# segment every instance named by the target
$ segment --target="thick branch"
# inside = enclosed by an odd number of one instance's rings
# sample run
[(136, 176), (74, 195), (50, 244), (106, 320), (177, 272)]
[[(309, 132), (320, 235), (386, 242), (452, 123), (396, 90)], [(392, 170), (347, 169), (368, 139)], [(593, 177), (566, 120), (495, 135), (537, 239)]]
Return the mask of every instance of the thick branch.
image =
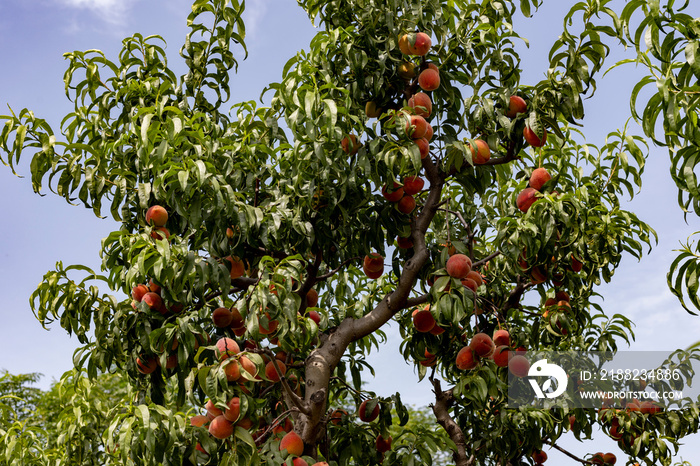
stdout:
[(313, 448), (318, 434), (318, 427), (325, 412), (330, 377), (337, 366), (348, 345), (374, 332), (391, 319), (394, 314), (407, 307), (408, 300), (420, 271), (430, 258), (425, 242), (425, 234), (436, 213), (440, 202), (444, 180), (431, 159), (427, 158), (422, 160), (424, 169), (431, 186), (424, 205), (420, 212), (412, 221), (412, 238), (414, 245), (414, 254), (404, 265), (395, 290), (387, 296), (371, 311), (359, 319), (347, 318), (320, 340), (319, 347), (310, 354), (306, 361), (306, 383), (305, 400), (311, 411), (311, 415), (296, 427), (310, 452)]
[(437, 421), (444, 429), (455, 444), (457, 448), (453, 453), (453, 459), (456, 466), (471, 466), (474, 461), (474, 457), (469, 458), (467, 455), (466, 444), (466, 439), (462, 430), (452, 418), (449, 413), (449, 409), (454, 401), (452, 390), (442, 391), (439, 379), (432, 379), (436, 401), (434, 405), (432, 405), (432, 409)]

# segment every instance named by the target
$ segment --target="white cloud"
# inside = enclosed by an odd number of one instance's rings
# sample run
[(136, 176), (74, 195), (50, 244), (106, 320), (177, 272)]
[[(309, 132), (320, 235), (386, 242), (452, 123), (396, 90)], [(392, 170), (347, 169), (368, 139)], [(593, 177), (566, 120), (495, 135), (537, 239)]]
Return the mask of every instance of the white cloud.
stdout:
[(119, 26), (123, 25), (126, 20), (126, 14), (131, 7), (135, 0), (58, 0), (63, 4), (69, 7), (80, 9), (88, 10), (94, 13), (102, 20), (108, 23)]
[(246, 3), (246, 8), (243, 14), (243, 18), (246, 28), (246, 33), (250, 38), (254, 38), (259, 30), (259, 27), (268, 10), (268, 0), (254, 0), (254, 1)]

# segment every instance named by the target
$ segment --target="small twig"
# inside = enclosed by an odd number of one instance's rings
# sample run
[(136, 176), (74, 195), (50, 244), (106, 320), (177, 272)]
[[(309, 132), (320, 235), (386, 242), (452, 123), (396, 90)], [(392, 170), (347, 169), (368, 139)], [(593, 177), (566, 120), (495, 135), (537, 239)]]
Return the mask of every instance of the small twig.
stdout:
[(493, 253), (480, 260), (475, 262), (472, 264), (472, 268), (476, 268), (484, 264), (490, 260), (500, 255), (502, 253), (499, 251), (497, 251)]
[(553, 448), (559, 451), (573, 459), (583, 464), (594, 464), (592, 461), (586, 460), (578, 457), (566, 450), (554, 443), (550, 441), (545, 439), (543, 442), (549, 445)]
[(343, 268), (350, 263), (360, 259), (362, 258), (358, 255), (357, 257), (353, 257), (346, 260), (339, 266), (331, 271), (326, 273), (327, 274), (320, 275), (316, 277), (317, 281), (325, 280), (333, 276), (334, 275)]

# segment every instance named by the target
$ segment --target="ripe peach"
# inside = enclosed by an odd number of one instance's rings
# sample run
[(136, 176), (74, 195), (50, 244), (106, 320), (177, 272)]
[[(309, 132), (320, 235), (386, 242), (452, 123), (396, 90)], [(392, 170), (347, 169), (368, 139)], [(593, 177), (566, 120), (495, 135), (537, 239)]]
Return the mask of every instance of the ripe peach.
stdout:
[(409, 249), (413, 247), (413, 242), (411, 238), (409, 237), (402, 237), (398, 236), (396, 242), (397, 240), (397, 246), (402, 249)]
[(222, 410), (215, 406), (214, 402), (212, 400), (208, 400), (206, 404), (205, 403), (205, 408), (210, 419), (214, 419), (218, 416), (224, 415), (223, 414)]
[(436, 335), (434, 336), (440, 335), (445, 332), (445, 329), (436, 324), (430, 331), (429, 333), (432, 335)]
[(434, 327), (436, 323), (434, 318), (430, 310), (430, 306), (426, 305), (423, 309), (415, 309), (412, 314), (413, 323), (417, 331), (424, 333), (430, 332)]
[(383, 197), (387, 200), (391, 202), (397, 202), (403, 197), (404, 193), (404, 188), (398, 182), (393, 182), (393, 187), (390, 192), (385, 184), (383, 187), (382, 192)]
[(446, 264), (446, 271), (451, 277), (461, 279), (466, 278), (471, 270), (472, 261), (469, 257), (463, 254), (453, 254), (448, 260)]
[(224, 260), (226, 265), (230, 270), (230, 275), (231, 279), (235, 279), (240, 277), (245, 274), (245, 264), (241, 259), (236, 256), (227, 256)]
[(517, 197), (516, 202), (517, 208), (523, 212), (527, 212), (533, 203), (538, 200), (537, 195), (538, 191), (533, 188), (529, 187), (521, 191)]
[(212, 313), (212, 320), (215, 326), (219, 328), (224, 328), (230, 326), (232, 318), (232, 314), (230, 310), (224, 307), (216, 308)]
[(328, 463), (324, 461), (322, 462), (318, 462), (313, 464), (312, 466), (329, 466), (329, 463)]
[(424, 355), (425, 359), (420, 361), (419, 360), (419, 364), (426, 367), (430, 367), (435, 365), (436, 363), (436, 355), (431, 353), (426, 349), (425, 348)]
[(484, 283), (482, 275), (478, 272), (474, 270), (471, 270), (467, 275), (466, 279), (470, 279), (474, 281), (477, 287), (481, 286)]
[(411, 115), (406, 122), (405, 129), (406, 133), (413, 139), (419, 139), (424, 138), (427, 132), (428, 123), (423, 116), (417, 115)]
[(604, 454), (601, 452), (599, 452), (592, 455), (591, 460), (592, 464), (596, 464), (600, 465), (604, 464)]
[(268, 379), (274, 383), (279, 382), (281, 379), (280, 373), (283, 376), (286, 372), (286, 366), (283, 362), (279, 361), (277, 362), (277, 366), (280, 372), (279, 375), (272, 360), (266, 364), (265, 369), (265, 374)]
[(190, 420), (190, 425), (193, 426), (197, 427), (201, 427), (205, 425), (210, 422), (210, 420), (207, 416), (203, 415), (194, 415)]
[(644, 414), (657, 414), (661, 411), (661, 407), (651, 401), (645, 401), (641, 403), (640, 407), (640, 411)]
[(279, 450), (283, 452), (286, 450), (288, 455), (299, 456), (303, 454), (304, 444), (300, 436), (295, 432), (291, 431), (282, 438), (279, 446)]
[(408, 176), (403, 178), (404, 192), (407, 195), (413, 195), (419, 193), (423, 189), (424, 185), (424, 181), (421, 177), (417, 176)]
[(556, 292), (555, 296), (555, 300), (558, 301), (565, 301), (570, 302), (570, 297), (568, 293), (565, 291), (561, 290)]
[(141, 284), (132, 288), (132, 292), (131, 294), (133, 299), (137, 302), (141, 302), (145, 294), (149, 292), (149, 288), (142, 284)]
[(478, 361), (477, 357), (469, 346), (464, 346), (458, 353), (456, 357), (456, 365), (458, 369), (463, 370), (469, 370), (473, 369), (478, 365)]
[(432, 102), (429, 96), (422, 92), (420, 92), (413, 95), (408, 101), (408, 106), (414, 109), (414, 113), (417, 115), (423, 116), (424, 118), (428, 118), (432, 112)]
[(462, 278), (461, 282), (464, 287), (469, 288), (472, 292), (477, 293), (478, 287), (477, 283), (471, 278), (468, 277), (463, 279)]
[(408, 45), (410, 54), (413, 55), (423, 56), (427, 54), (431, 46), (431, 39), (429, 35), (422, 32), (418, 32), (415, 36), (415, 40), (413, 44), (409, 37)]
[(156, 358), (152, 356), (146, 356), (142, 357), (138, 357), (136, 361), (137, 368), (139, 372), (145, 375), (149, 374), (155, 371), (158, 365), (158, 362)]
[(243, 369), (254, 378), (257, 380), (257, 376), (258, 368), (250, 359), (245, 356), (241, 356), (238, 361)]
[(232, 362), (226, 364), (223, 369), (228, 382), (234, 382), (240, 379), (240, 366), (238, 362), (234, 360), (230, 361)]
[(400, 212), (406, 214), (410, 214), (416, 207), (416, 202), (414, 197), (410, 195), (405, 195), (397, 202), (397, 207)]
[(219, 361), (223, 360), (231, 356), (239, 353), (240, 351), (239, 345), (233, 339), (226, 337), (222, 337), (217, 341), (216, 346), (216, 354)]
[(474, 139), (474, 145), (477, 149), (470, 145), (470, 149), (473, 163), (477, 165), (486, 163), (490, 158), (490, 148), (488, 144), (485, 140), (479, 139)]
[(469, 344), (469, 346), (478, 356), (482, 357), (486, 357), (490, 356), (493, 352), (495, 348), (494, 343), (490, 336), (485, 333), (476, 333), (472, 339)]
[(547, 459), (547, 454), (543, 451), (539, 450), (541, 451), (535, 451), (532, 453), (532, 457), (535, 462), (539, 464), (544, 463)]
[(430, 68), (421, 72), (418, 78), (418, 83), (421, 88), (426, 91), (433, 91), (437, 89), (440, 85), (440, 75), (438, 71)]
[(511, 357), (508, 363), (508, 367), (510, 372), (517, 377), (524, 377), (528, 375), (530, 364), (528, 360), (524, 356), (520, 355), (516, 355)]
[(279, 321), (275, 319), (271, 319), (271, 318), (268, 312), (265, 312), (263, 317), (259, 319), (259, 325), (258, 329), (261, 334), (265, 335), (269, 335), (275, 332), (279, 325)]
[(236, 422), (240, 414), (240, 397), (234, 397), (227, 403), (227, 407), (223, 414), (224, 417), (231, 422)]
[(379, 272), (384, 270), (384, 257), (378, 253), (374, 252), (365, 256), (363, 263), (363, 268), (365, 272)]
[(238, 309), (234, 307), (234, 308), (230, 309), (231, 315), (231, 319), (230, 328), (234, 329), (238, 328), (245, 327), (245, 320)]
[(434, 133), (433, 127), (428, 123), (426, 133), (424, 137), (428, 142), (432, 140)]
[(506, 111), (506, 116), (511, 119), (516, 117), (518, 114), (523, 113), (527, 110), (527, 104), (523, 98), (518, 96), (511, 96), (509, 100), (509, 107), (507, 113)]
[(330, 414), (329, 420), (333, 425), (337, 425), (341, 422), (343, 417), (348, 415), (347, 411), (341, 409), (337, 409)]
[(580, 261), (572, 254), (571, 259), (571, 270), (577, 273), (581, 271), (584, 264)]
[(374, 407), (370, 413), (366, 413), (368, 403), (372, 400), (369, 399), (362, 402), (359, 407), (358, 412), (359, 419), (365, 422), (371, 422), (377, 418), (380, 414), (380, 410), (379, 403), (375, 403)]
[(508, 346), (498, 346), (494, 351), (492, 358), (497, 366), (502, 367), (507, 367), (508, 365), (510, 353)]
[(150, 235), (152, 239), (158, 240), (165, 239), (165, 240), (169, 239), (170, 235), (170, 233), (168, 229), (164, 227), (154, 227)]
[(494, 345), (499, 346), (503, 345), (508, 346), (510, 345), (510, 339), (509, 332), (504, 329), (496, 329), (493, 334), (493, 341)]
[(321, 321), (321, 317), (319, 313), (317, 311), (313, 310), (309, 311), (308, 312), (308, 317), (312, 320), (318, 325), (319, 325)]
[(154, 205), (149, 208), (146, 213), (145, 218), (147, 224), (152, 225), (158, 227), (163, 227), (166, 223), (168, 219), (168, 214), (165, 208), (159, 205)]
[(547, 137), (547, 131), (543, 127), (543, 133), (541, 138), (528, 126), (526, 126), (523, 131), (523, 135), (527, 143), (534, 147), (541, 147), (545, 145)]
[(234, 426), (232, 422), (226, 419), (223, 415), (219, 415), (210, 422), (209, 429), (209, 433), (213, 436), (218, 439), (223, 439), (227, 438), (232, 435), (234, 430)]
[(368, 101), (365, 105), (365, 112), (368, 118), (377, 118), (381, 115), (382, 109), (383, 108), (379, 107), (377, 103), (373, 101)]
[(306, 302), (308, 307), (316, 307), (318, 303), (318, 297), (319, 299), (318, 291), (313, 288), (310, 288), (306, 295)]
[(142, 301), (146, 303), (151, 310), (156, 310), (162, 306), (162, 301), (161, 297), (157, 294), (153, 292), (148, 292), (143, 295)]
[(418, 139), (415, 139), (414, 142), (418, 147), (421, 158), (422, 159), (423, 159), (429, 155), (430, 151), (430, 145), (427, 138), (426, 137)]
[(376, 439), (375, 442), (376, 449), (381, 453), (385, 453), (391, 449), (392, 440), (393, 440), (391, 436), (388, 436), (385, 440), (381, 434), (379, 434)]
[(297, 457), (292, 460), (292, 466), (309, 466), (307, 461), (300, 457)]
[(343, 151), (347, 154), (352, 155), (358, 152), (359, 148), (361, 147), (361, 143), (357, 139), (357, 137), (353, 134), (344, 137), (341, 141), (341, 147)]
[(545, 168), (540, 167), (533, 170), (529, 182), (530, 187), (540, 191), (544, 184), (551, 179), (551, 175), (549, 174)]
[(541, 268), (540, 266), (535, 266), (531, 271), (531, 279), (534, 284), (540, 284), (545, 282), (547, 278), (546, 271)]
[(604, 463), (614, 465), (616, 462), (616, 456), (612, 453), (605, 453), (603, 456)]

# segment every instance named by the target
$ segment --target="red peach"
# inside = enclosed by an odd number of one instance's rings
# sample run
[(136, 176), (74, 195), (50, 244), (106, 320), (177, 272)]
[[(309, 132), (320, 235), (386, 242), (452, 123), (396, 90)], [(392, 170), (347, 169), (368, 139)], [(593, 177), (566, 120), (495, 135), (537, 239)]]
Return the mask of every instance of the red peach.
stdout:
[(190, 425), (196, 427), (201, 427), (205, 425), (210, 422), (210, 420), (207, 416), (203, 415), (194, 415), (190, 420)]
[(470, 146), (471, 156), (472, 154), (472, 160), (475, 165), (483, 164), (490, 160), (490, 148), (487, 142), (481, 139), (475, 139), (474, 141), (474, 146)]
[(528, 360), (524, 356), (520, 355), (516, 355), (511, 357), (508, 363), (508, 367), (510, 372), (517, 377), (524, 377), (528, 375), (530, 364)]
[(533, 203), (538, 200), (537, 195), (538, 191), (533, 188), (529, 187), (521, 191), (517, 197), (516, 202), (517, 208), (523, 212), (527, 212)]
[(385, 440), (381, 434), (376, 438), (375, 443), (376, 449), (381, 453), (385, 453), (391, 449), (392, 440), (393, 440), (391, 436), (388, 436)]
[(498, 346), (494, 351), (492, 357), (496, 365), (500, 367), (507, 367), (508, 365), (510, 353), (508, 346)]
[(509, 107), (506, 113), (506, 116), (511, 119), (516, 117), (518, 114), (523, 113), (527, 110), (527, 104), (523, 98), (518, 96), (511, 96), (509, 100)]
[(422, 159), (426, 158), (429, 155), (430, 151), (430, 145), (427, 138), (425, 137), (424, 137), (419, 139), (415, 139), (414, 142), (418, 147), (421, 158)]
[(527, 143), (534, 147), (541, 147), (545, 145), (547, 137), (547, 131), (543, 127), (543, 133), (541, 138), (528, 126), (526, 126), (523, 131), (523, 135)]
[(222, 337), (217, 341), (216, 346), (216, 354), (219, 361), (226, 359), (230, 356), (240, 353), (240, 348), (236, 341), (230, 338), (226, 337)]
[(421, 177), (417, 176), (408, 176), (403, 178), (404, 192), (407, 195), (413, 195), (419, 193), (423, 189), (424, 185), (424, 181)]
[(426, 135), (428, 124), (424, 117), (417, 115), (411, 115), (408, 119), (406, 123), (405, 130), (408, 135), (413, 139), (421, 139)]
[(232, 422), (226, 419), (223, 415), (219, 415), (210, 422), (209, 429), (209, 433), (213, 436), (218, 439), (223, 439), (227, 438), (232, 435), (234, 430), (234, 426)]
[(410, 214), (416, 207), (416, 202), (414, 197), (410, 195), (405, 195), (397, 202), (397, 207), (400, 212), (406, 214)]
[(509, 332), (504, 329), (496, 329), (493, 334), (493, 341), (494, 345), (499, 346), (503, 345), (508, 346), (510, 345), (510, 339)]
[(227, 407), (223, 414), (224, 417), (231, 422), (236, 422), (240, 414), (240, 401), (239, 397), (234, 397), (227, 403)]
[(271, 361), (266, 364), (265, 369), (265, 374), (268, 379), (274, 383), (279, 382), (286, 372), (286, 366), (283, 362), (279, 361), (277, 363), (277, 367), (280, 373), (278, 373), (274, 363), (275, 362)]
[(366, 412), (369, 402), (373, 400), (368, 399), (362, 402), (359, 407), (358, 412), (359, 419), (365, 422), (371, 422), (377, 418), (380, 414), (380, 410), (379, 403), (375, 403), (374, 407), (370, 413)]
[(385, 199), (391, 202), (397, 202), (403, 197), (404, 193), (404, 189), (399, 183), (393, 182), (393, 190), (388, 192), (386, 184), (382, 189), (382, 194)]
[(402, 249), (409, 249), (413, 247), (413, 242), (411, 238), (409, 237), (399, 237), (401, 236), (397, 237), (397, 246)]
[(430, 332), (434, 327), (436, 323), (434, 318), (430, 310), (430, 306), (426, 305), (423, 309), (415, 309), (412, 314), (413, 323), (417, 331), (424, 333)]
[(319, 299), (318, 291), (313, 288), (310, 288), (306, 295), (306, 302), (308, 307), (316, 307), (318, 303), (318, 297)]
[(446, 264), (446, 271), (451, 277), (461, 279), (466, 278), (471, 270), (472, 261), (469, 257), (463, 254), (453, 254), (448, 260)]
[(152, 225), (157, 227), (161, 227), (165, 225), (168, 219), (168, 214), (165, 208), (159, 205), (154, 205), (149, 208), (146, 213), (145, 218), (147, 224)]
[(433, 91), (437, 89), (440, 85), (440, 75), (438, 71), (429, 68), (421, 72), (418, 78), (418, 81), (420, 88), (426, 91)]
[(235, 279), (241, 277), (245, 274), (245, 265), (243, 261), (239, 257), (235, 256), (229, 256), (224, 259), (226, 263), (230, 270), (230, 275), (231, 279)]
[(432, 102), (429, 96), (422, 92), (420, 92), (413, 95), (408, 101), (408, 106), (414, 109), (414, 113), (417, 115), (423, 116), (424, 118), (428, 118), (432, 112)]
[(544, 184), (551, 179), (551, 175), (547, 171), (545, 168), (540, 167), (535, 169), (532, 173), (529, 182), (530, 187), (540, 191)]
[(230, 326), (232, 318), (232, 314), (230, 310), (224, 307), (216, 308), (212, 313), (212, 320), (214, 324), (217, 328), (224, 328)]
[(458, 353), (456, 359), (456, 365), (458, 369), (463, 370), (467, 370), (474, 369), (478, 365), (478, 361), (477, 357), (469, 346), (464, 346)]
[(149, 292), (149, 288), (142, 284), (141, 284), (132, 288), (132, 298), (137, 302), (141, 302), (145, 294)]
[(493, 352), (495, 348), (494, 343), (490, 336), (485, 333), (477, 333), (472, 339), (469, 344), (469, 346), (478, 356), (482, 357), (486, 357), (490, 356)]

